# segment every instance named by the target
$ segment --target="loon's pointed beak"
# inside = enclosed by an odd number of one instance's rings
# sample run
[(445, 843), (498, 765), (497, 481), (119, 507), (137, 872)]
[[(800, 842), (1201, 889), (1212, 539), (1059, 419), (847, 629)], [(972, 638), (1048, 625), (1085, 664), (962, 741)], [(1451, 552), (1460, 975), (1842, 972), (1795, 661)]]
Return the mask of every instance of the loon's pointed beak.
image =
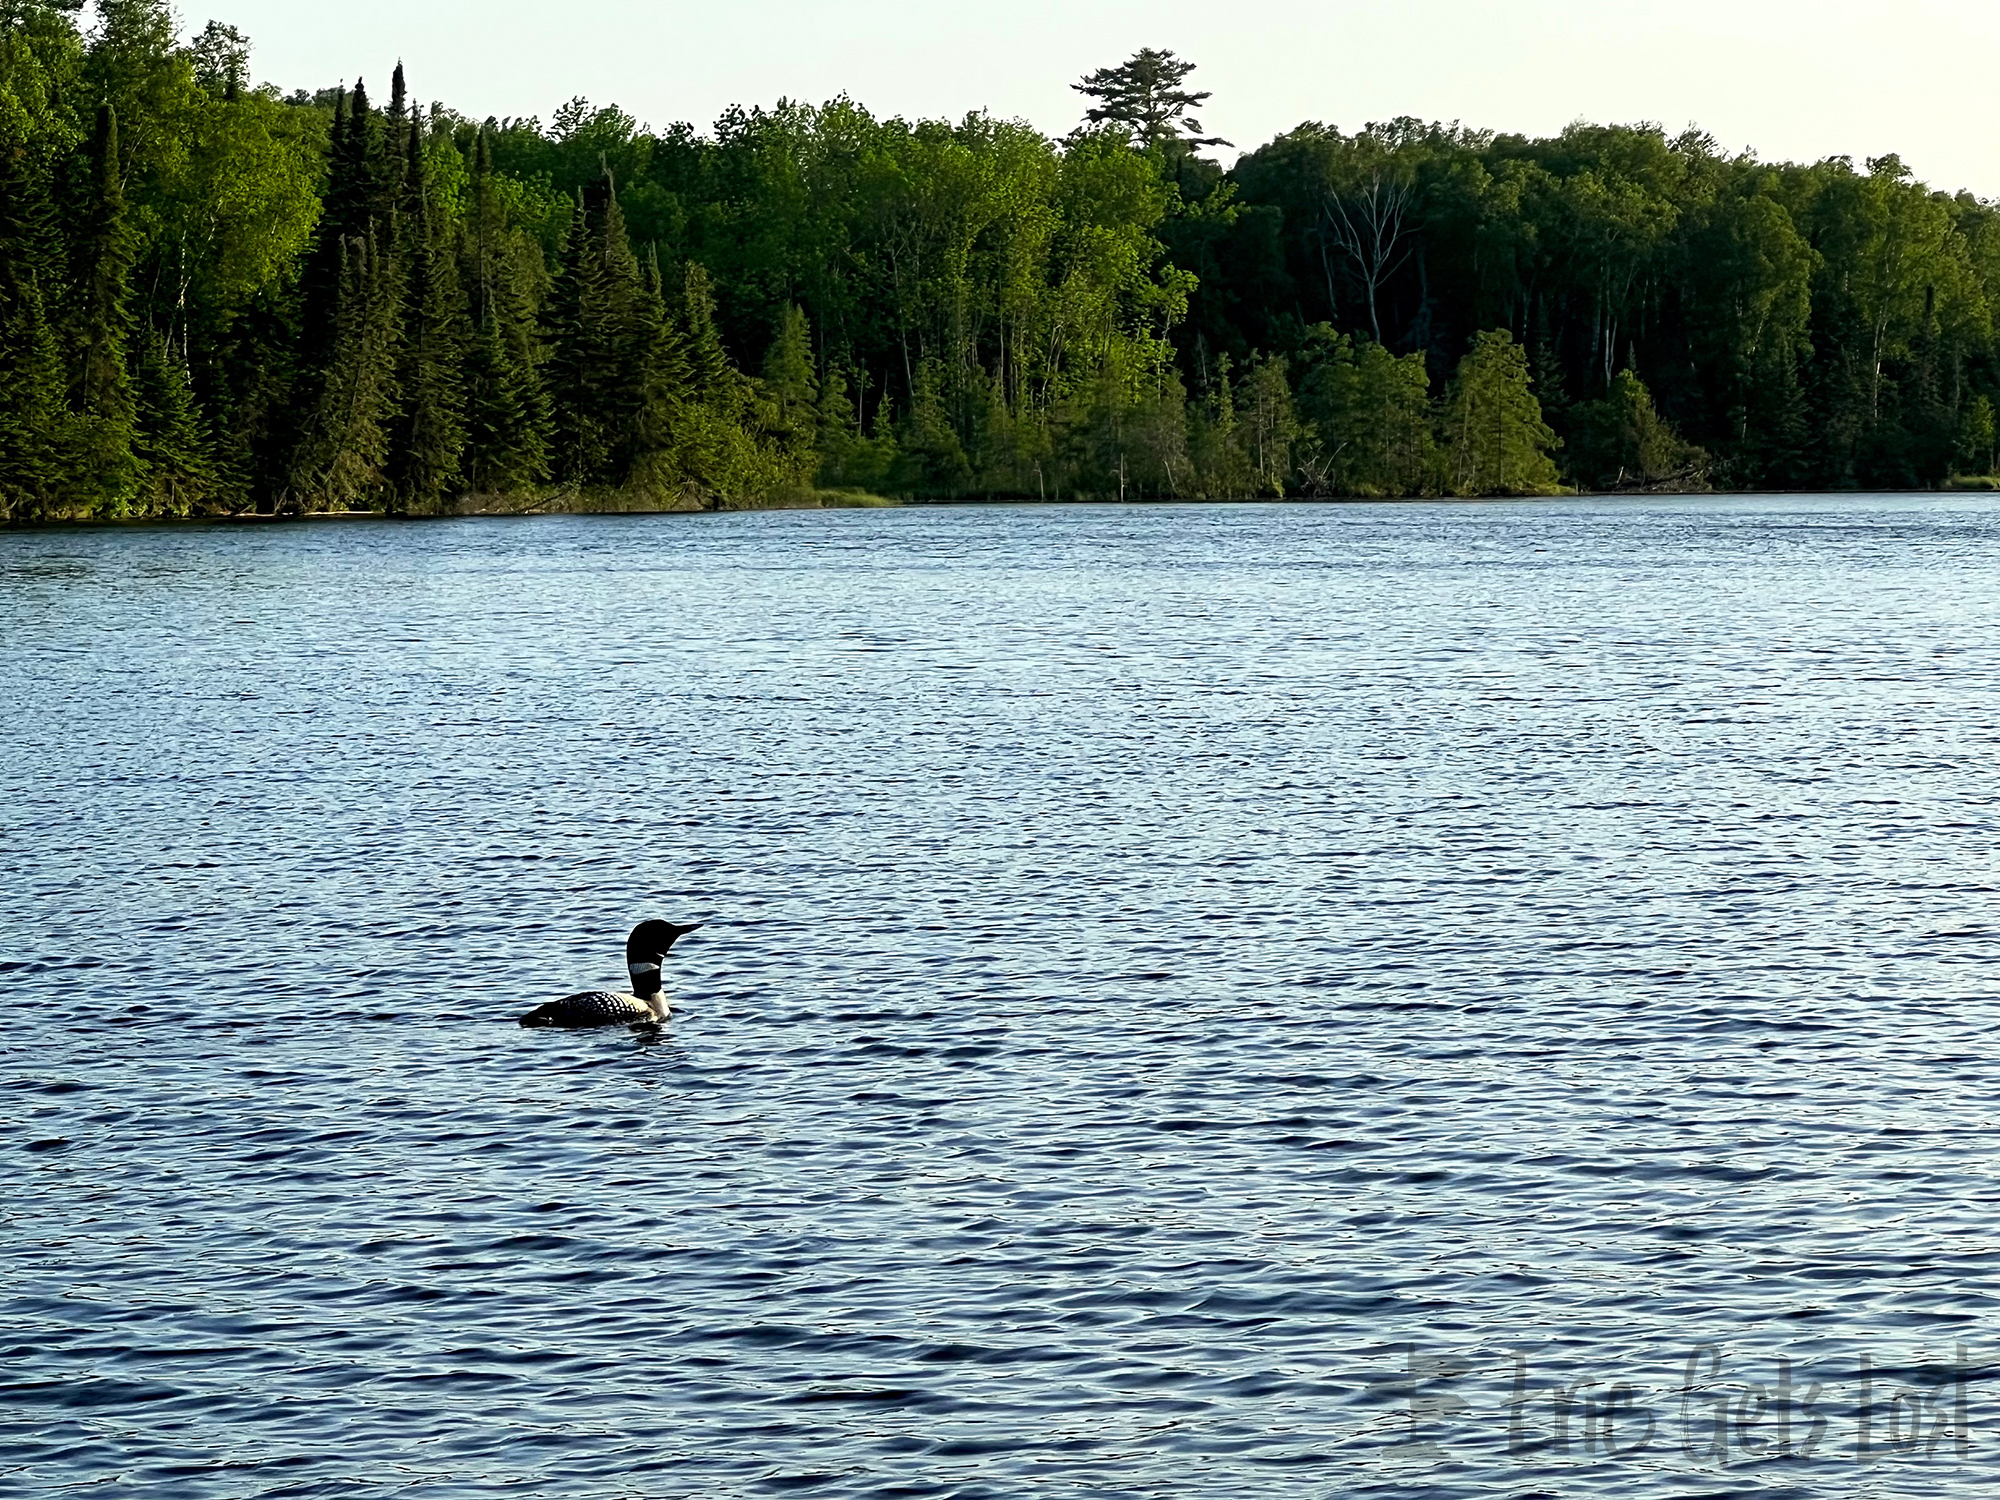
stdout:
[(667, 929), (668, 936), (664, 946), (669, 949), (682, 938), (701, 927), (703, 923), (685, 924), (677, 924), (669, 922), (661, 924)]

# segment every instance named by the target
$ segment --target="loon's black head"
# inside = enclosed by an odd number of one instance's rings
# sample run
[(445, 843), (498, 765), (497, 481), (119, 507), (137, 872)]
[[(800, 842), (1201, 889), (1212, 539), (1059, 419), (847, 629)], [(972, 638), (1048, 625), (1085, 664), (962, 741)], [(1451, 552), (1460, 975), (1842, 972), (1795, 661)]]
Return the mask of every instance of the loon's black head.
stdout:
[(627, 965), (633, 984), (633, 993), (644, 999), (661, 992), (660, 968), (665, 956), (679, 938), (700, 927), (700, 923), (682, 925), (658, 920), (641, 922), (631, 933), (627, 943)]

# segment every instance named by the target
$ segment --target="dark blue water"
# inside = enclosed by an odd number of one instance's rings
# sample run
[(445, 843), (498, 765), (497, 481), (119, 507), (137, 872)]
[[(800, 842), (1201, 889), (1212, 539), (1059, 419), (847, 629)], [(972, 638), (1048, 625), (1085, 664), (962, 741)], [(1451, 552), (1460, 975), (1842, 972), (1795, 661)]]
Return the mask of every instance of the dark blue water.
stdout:
[[(1476, 506), (990, 509), (0, 533), (0, 1493), (231, 1497), (1976, 1495), (2000, 1480), (2000, 874), (2000, 505), (1936, 498)], [(656, 1033), (525, 1031), (512, 1018), (548, 997), (621, 978), (624, 931), (647, 916), (708, 921), (668, 962), (676, 1016)]]

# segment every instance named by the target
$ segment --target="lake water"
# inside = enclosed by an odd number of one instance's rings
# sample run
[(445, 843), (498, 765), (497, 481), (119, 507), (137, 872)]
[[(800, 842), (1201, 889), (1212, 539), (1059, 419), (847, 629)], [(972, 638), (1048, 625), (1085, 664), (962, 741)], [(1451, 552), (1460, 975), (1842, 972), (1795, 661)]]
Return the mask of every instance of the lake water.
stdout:
[[(964, 509), (0, 533), (0, 1165), (0, 1494), (344, 1497), (1977, 1495), (2000, 1481), (2000, 842), (2000, 504), (1975, 496), (1642, 503)], [(550, 996), (622, 978), (624, 932), (649, 916), (708, 921), (667, 963), (677, 1015), (656, 1033), (523, 1031), (513, 1017)]]

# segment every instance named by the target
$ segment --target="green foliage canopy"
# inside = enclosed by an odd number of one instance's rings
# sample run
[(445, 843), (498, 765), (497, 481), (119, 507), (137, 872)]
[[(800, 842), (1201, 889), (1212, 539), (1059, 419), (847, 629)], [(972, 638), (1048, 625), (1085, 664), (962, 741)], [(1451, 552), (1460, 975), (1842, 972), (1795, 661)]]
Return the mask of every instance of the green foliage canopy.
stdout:
[(730, 109), (707, 134), (575, 98), (552, 119), (474, 120), (412, 101), (398, 68), (380, 110), (363, 85), (281, 94), (253, 83), (248, 39), (217, 21), (184, 46), (164, 0), (101, 0), (87, 32), (66, 5), (0, 0), (0, 379), (0, 513), (21, 518), (362, 507), (426, 511), (593, 495), (628, 504), (756, 504), (831, 486), (924, 495), (1134, 498), (1546, 493), (1558, 487), (1929, 486), (1995, 466), (2000, 207), (1927, 189), (1895, 158), (1777, 165), (1651, 126), (1583, 125), (1537, 140), (1399, 118), (1350, 133), (1308, 121), (1227, 170), (1202, 157), (1190, 63), (1150, 50), (1084, 80), (1090, 119), (1061, 141), (980, 112), (952, 121), (879, 118), (851, 99)]

